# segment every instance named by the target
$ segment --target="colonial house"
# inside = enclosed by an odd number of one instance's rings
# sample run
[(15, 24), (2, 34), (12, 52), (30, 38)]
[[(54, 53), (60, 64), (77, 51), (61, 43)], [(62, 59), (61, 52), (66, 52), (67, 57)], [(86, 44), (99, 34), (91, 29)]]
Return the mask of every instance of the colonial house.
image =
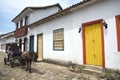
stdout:
[(0, 35), (0, 51), (5, 52), (8, 46), (6, 46), (12, 43), (15, 43), (14, 31), (4, 34)]
[(76, 4), (70, 7), (59, 12), (42, 19), (30, 25), (29, 26), (29, 31), (27, 35), (28, 39), (31, 41), (29, 46), (35, 47), (32, 49), (38, 53), (38, 60), (41, 61), (45, 59), (51, 59), (59, 61), (67, 61), (67, 62), (71, 61), (78, 64), (85, 65), (93, 65), (108, 68), (116, 69), (120, 69), (120, 52), (119, 54), (120, 48), (120, 11), (119, 6), (120, 0), (83, 0), (85, 1)]
[[(28, 48), (28, 43), (29, 41), (27, 37), (27, 34), (29, 30), (28, 27), (28, 25), (30, 25), (35, 22), (44, 18), (48, 16), (58, 12), (62, 10), (61, 6), (58, 4), (53, 4), (55, 5), (51, 5), (42, 7), (28, 7), (26, 8), (11, 21), (14, 22), (16, 25), (16, 29), (14, 33), (14, 37), (16, 38), (16, 42), (20, 45), (18, 46), (23, 50), (21, 51), (26, 51)], [(32, 47), (30, 47), (30, 50), (32, 50)]]
[[(12, 20), (16, 25), (16, 30), (14, 34), (14, 35), (17, 39), (19, 43), (19, 45), (23, 50), (24, 51), (29, 48), (29, 50), (32, 50), (38, 53), (38, 61), (41, 61), (47, 59), (51, 59), (57, 61), (63, 61), (67, 62), (71, 61), (78, 64), (83, 65), (90, 65), (99, 66), (105, 68), (120, 69), (120, 17), (120, 10), (119, 6), (120, 0), (85, 0), (81, 2), (62, 10), (60, 6), (55, 6), (39, 7), (28, 7), (24, 9), (21, 13)], [(27, 48), (26, 46), (27, 43)]]

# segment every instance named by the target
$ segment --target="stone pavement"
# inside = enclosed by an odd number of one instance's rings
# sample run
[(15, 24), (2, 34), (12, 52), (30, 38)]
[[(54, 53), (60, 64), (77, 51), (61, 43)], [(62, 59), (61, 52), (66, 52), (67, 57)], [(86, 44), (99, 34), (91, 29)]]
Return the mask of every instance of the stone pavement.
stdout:
[(23, 66), (19, 66), (12, 68), (11, 68), (9, 64), (5, 65), (4, 66), (3, 55), (5, 53), (0, 53), (0, 80), (105, 80), (103, 79), (98, 79), (94, 76), (81, 73), (77, 73), (69, 71), (67, 67), (53, 64), (42, 62), (34, 62), (32, 65), (32, 73), (27, 72), (25, 71), (25, 67)]

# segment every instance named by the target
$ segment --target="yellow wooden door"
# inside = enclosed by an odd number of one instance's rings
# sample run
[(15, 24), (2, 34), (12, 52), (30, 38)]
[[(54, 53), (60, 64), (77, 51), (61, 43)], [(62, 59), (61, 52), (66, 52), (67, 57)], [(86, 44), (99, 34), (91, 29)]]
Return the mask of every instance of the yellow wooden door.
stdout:
[(85, 55), (86, 59), (86, 64), (94, 65), (98, 66), (102, 66), (103, 62), (102, 64), (103, 60), (102, 62), (102, 39), (101, 28), (101, 24), (100, 23), (96, 23), (94, 24), (86, 25), (85, 28), (85, 50), (86, 54), (85, 52), (86, 56)]
[(38, 35), (38, 59), (36, 60), (41, 61), (42, 61), (42, 57), (43, 47), (43, 35), (41, 34), (42, 35)]

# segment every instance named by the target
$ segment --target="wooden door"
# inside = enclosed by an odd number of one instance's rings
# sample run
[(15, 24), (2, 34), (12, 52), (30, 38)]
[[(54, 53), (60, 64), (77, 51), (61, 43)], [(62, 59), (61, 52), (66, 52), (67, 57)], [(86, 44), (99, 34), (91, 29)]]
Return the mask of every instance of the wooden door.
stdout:
[(30, 51), (34, 51), (34, 35), (32, 36), (30, 36), (30, 44), (29, 49)]
[(90, 65), (103, 66), (103, 39), (102, 35), (103, 37), (102, 32), (102, 28), (101, 23), (91, 23), (93, 24), (88, 24), (84, 26), (84, 32), (83, 30), (84, 38), (84, 45), (83, 43), (84, 47), (84, 51), (85, 50), (84, 52), (85, 56), (84, 54), (85, 62), (83, 63)]
[(27, 38), (24, 38), (24, 51), (27, 51)]
[(41, 61), (42, 61), (42, 57), (43, 49), (43, 35), (42, 34), (38, 35), (37, 39), (38, 37), (38, 46), (37, 44), (38, 48), (38, 59), (36, 60)]

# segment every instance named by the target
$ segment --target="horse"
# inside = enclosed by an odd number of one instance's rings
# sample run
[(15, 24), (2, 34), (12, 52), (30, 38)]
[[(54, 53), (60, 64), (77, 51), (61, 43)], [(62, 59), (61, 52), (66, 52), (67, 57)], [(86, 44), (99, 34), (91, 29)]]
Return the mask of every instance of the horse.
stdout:
[(24, 61), (26, 66), (26, 71), (28, 71), (28, 69), (31, 74), (31, 64), (34, 59), (35, 59), (36, 53), (33, 51), (26, 51), (22, 53), (21, 58), (22, 56), (22, 61)]

